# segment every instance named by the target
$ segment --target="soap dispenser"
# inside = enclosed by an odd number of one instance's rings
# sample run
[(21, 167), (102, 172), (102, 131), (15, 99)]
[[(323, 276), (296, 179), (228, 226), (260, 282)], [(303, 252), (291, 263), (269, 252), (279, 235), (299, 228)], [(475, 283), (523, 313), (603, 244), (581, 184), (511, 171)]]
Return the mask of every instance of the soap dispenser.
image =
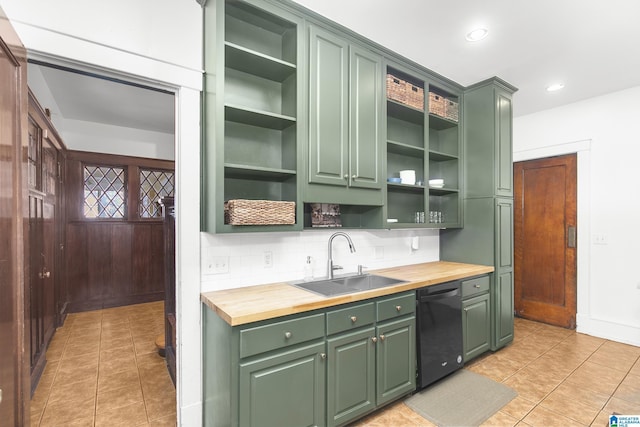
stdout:
[(313, 269), (312, 260), (311, 256), (307, 256), (306, 262), (304, 268), (304, 282), (308, 282), (313, 280)]

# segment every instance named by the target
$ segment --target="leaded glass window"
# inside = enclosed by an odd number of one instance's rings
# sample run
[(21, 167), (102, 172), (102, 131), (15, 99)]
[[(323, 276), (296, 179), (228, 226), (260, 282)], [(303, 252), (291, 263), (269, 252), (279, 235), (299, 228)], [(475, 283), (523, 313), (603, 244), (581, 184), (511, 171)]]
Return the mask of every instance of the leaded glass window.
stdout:
[(84, 203), (83, 210), (85, 218), (124, 218), (126, 209), (125, 173), (125, 169), (121, 167), (97, 166), (84, 165)]
[(141, 218), (155, 218), (163, 216), (158, 203), (161, 198), (174, 195), (174, 171), (150, 170), (140, 169), (140, 194), (139, 213)]

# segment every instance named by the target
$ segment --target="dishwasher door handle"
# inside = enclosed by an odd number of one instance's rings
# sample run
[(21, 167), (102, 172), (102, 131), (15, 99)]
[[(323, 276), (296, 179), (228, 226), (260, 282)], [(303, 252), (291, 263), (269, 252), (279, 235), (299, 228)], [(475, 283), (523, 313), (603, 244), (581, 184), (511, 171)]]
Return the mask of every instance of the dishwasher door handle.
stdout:
[(437, 293), (432, 294), (423, 296), (420, 296), (419, 301), (422, 302), (431, 301), (446, 298), (453, 297), (459, 294), (459, 289), (455, 289), (442, 291)]

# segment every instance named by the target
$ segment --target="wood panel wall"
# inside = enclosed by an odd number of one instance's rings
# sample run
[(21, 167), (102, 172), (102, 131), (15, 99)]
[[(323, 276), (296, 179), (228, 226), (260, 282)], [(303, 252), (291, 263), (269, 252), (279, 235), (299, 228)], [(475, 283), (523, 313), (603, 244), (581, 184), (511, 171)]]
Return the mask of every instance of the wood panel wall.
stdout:
[[(160, 300), (164, 299), (164, 243), (162, 218), (138, 219), (137, 197), (132, 189), (128, 190), (127, 219), (85, 219), (82, 214), (83, 170), (84, 163), (126, 167), (128, 176), (134, 178), (138, 176), (140, 167), (163, 169), (174, 169), (174, 162), (140, 158), (70, 151), (67, 161), (66, 176), (67, 217), (66, 232), (66, 265), (69, 312), (76, 312)], [(132, 186), (137, 185), (137, 178), (129, 181)]]

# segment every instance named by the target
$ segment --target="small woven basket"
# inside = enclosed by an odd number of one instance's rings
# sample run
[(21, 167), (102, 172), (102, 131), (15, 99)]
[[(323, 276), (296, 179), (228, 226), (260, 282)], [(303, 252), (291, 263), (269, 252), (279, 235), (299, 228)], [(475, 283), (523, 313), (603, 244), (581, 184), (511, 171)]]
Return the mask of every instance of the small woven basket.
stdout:
[(444, 102), (445, 107), (444, 110), (444, 114), (446, 118), (457, 122), (459, 118), (459, 106), (458, 102), (455, 101), (450, 99), (445, 99)]
[(421, 111), (424, 111), (424, 88), (420, 87), (407, 82), (406, 85), (406, 104), (412, 107)]
[(295, 223), (295, 202), (283, 201), (259, 200), (233, 199), (225, 202), (224, 208), (225, 224), (236, 225), (290, 225)]
[(405, 87), (407, 83), (403, 80), (396, 77), (391, 74), (387, 74), (387, 80), (386, 78), (387, 86), (387, 98), (401, 103), (406, 103), (406, 92)]
[(437, 115), (443, 117), (445, 116), (445, 106), (444, 97), (433, 92), (429, 92), (429, 113)]

